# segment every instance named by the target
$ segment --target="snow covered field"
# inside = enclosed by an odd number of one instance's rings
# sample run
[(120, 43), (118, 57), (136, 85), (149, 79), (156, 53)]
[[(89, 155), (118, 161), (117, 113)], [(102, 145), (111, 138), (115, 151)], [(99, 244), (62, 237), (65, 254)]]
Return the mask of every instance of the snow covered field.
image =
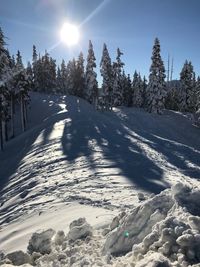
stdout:
[[(167, 111), (161, 116), (147, 113), (139, 109), (129, 108), (118, 108), (111, 112), (98, 112), (86, 102), (75, 97), (49, 96), (42, 94), (33, 93), (29, 119), (30, 123), (28, 131), (9, 142), (4, 153), (0, 153), (0, 191), (0, 250), (8, 253), (18, 250), (26, 251), (30, 239), (33, 233), (51, 228), (56, 231), (63, 230), (66, 236), (58, 245), (54, 236), (51, 246), (52, 253), (37, 260), (38, 254), (24, 262), (35, 263), (40, 266), (155, 266), (155, 259), (165, 262), (165, 266), (187, 266), (200, 262), (199, 240), (200, 232), (200, 224), (199, 220), (200, 212), (200, 194), (198, 190), (200, 174), (200, 129), (193, 126), (191, 121), (182, 113)], [(68, 233), (70, 222), (84, 216), (92, 229), (85, 239), (70, 240)], [(178, 185), (171, 191), (170, 187), (178, 183), (188, 183), (185, 187)], [(159, 195), (152, 197), (165, 189), (168, 189)], [(87, 223), (83, 224), (83, 233)], [(183, 200), (190, 199), (189, 203)]]

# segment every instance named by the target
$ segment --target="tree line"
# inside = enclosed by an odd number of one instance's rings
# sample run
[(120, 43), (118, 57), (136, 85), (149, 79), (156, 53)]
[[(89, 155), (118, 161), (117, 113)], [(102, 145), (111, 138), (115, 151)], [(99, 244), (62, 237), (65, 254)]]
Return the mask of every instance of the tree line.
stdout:
[(118, 48), (116, 52), (116, 60), (112, 62), (107, 46), (103, 45), (102, 57), (100, 63), (100, 71), (102, 78), (102, 85), (100, 89), (97, 81), (96, 64), (96, 60), (92, 43), (90, 40), (86, 62), (81, 51), (77, 59), (74, 58), (66, 63), (63, 59), (60, 65), (56, 65), (56, 61), (46, 52), (42, 57), (38, 53), (35, 45), (33, 45), (32, 63), (29, 62), (25, 68), (19, 50), (16, 57), (10, 55), (5, 42), (5, 37), (0, 27), (0, 147), (3, 151), (3, 143), (9, 139), (15, 137), (15, 109), (16, 105), (20, 107), (21, 121), (21, 129), (25, 132), (27, 125), (27, 107), (30, 101), (29, 91), (52, 93), (58, 93), (68, 95), (74, 95), (83, 98), (100, 110), (112, 110), (113, 107), (120, 106), (144, 108), (149, 112), (161, 114), (165, 108), (179, 111), (197, 113), (200, 109), (200, 77), (196, 78), (194, 70), (191, 62), (186, 60), (180, 74), (180, 79), (175, 83), (166, 79), (166, 71), (161, 55), (160, 43), (157, 37), (155, 40), (152, 53), (149, 80), (141, 76), (139, 72), (135, 71), (132, 78), (130, 74), (126, 74), (124, 68), (125, 63), (120, 59), (123, 55), (122, 51)]

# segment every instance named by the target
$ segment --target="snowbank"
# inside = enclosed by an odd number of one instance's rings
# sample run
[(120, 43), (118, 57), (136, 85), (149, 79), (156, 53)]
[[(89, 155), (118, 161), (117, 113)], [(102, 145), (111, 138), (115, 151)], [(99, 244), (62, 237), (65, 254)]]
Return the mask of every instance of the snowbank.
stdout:
[(34, 265), (42, 267), (53, 266), (118, 266), (153, 267), (162, 266), (167, 267), (174, 266), (179, 267), (196, 266), (200, 266), (200, 189), (187, 185), (177, 184), (172, 189), (168, 189), (153, 197), (145, 201), (131, 211), (127, 212), (122, 212), (114, 219), (107, 229), (94, 230), (83, 217), (71, 223), (69, 232), (66, 236), (62, 230), (56, 233), (51, 229), (38, 233), (34, 233), (29, 242), (28, 249), (28, 254), (20, 251), (5, 255), (1, 254), (1, 261), (0, 265), (7, 266), (13, 266), (5, 264), (11, 264), (21, 266), (27, 266)]
[[(182, 184), (177, 184), (170, 190), (166, 190), (146, 202), (121, 219), (119, 226), (109, 234), (105, 243), (103, 250), (103, 252), (118, 255), (132, 250), (129, 260), (138, 266), (152, 266), (147, 262), (154, 258), (155, 253), (159, 254), (161, 258), (165, 257), (169, 259), (163, 266), (172, 266), (168, 264), (173, 264), (173, 266), (191, 266), (194, 264), (200, 263), (200, 216), (200, 192), (197, 188), (193, 188)], [(147, 263), (145, 265), (139, 264), (140, 261)]]

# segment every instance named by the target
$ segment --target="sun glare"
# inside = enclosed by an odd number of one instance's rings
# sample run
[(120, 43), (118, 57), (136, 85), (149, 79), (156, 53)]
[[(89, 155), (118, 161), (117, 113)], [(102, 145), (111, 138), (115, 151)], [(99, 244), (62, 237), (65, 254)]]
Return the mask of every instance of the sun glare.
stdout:
[(64, 23), (61, 29), (60, 33), (61, 41), (68, 45), (69, 46), (76, 45), (78, 43), (79, 39), (79, 32), (78, 27), (72, 24), (68, 23)]

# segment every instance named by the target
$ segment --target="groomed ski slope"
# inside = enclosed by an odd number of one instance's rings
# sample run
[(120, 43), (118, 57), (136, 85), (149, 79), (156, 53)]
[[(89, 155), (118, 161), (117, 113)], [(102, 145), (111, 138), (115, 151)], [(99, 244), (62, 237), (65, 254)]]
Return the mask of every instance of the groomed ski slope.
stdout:
[(194, 126), (187, 116), (179, 112), (167, 111), (162, 116), (147, 113), (143, 110), (132, 108), (115, 108), (113, 112), (103, 112), (95, 111), (93, 107), (84, 100), (70, 96), (49, 96), (44, 94), (32, 93), (31, 108), (29, 114), (29, 129), (8, 143), (4, 152), (0, 154), (0, 215), (0, 250), (4, 250), (6, 253), (21, 249), (26, 251), (27, 243), (34, 231), (50, 228), (67, 231), (71, 221), (83, 216), (94, 227), (99, 229), (106, 226), (114, 216), (123, 210), (130, 210), (139, 205), (145, 199), (179, 182), (199, 186), (200, 170), (200, 130)]

